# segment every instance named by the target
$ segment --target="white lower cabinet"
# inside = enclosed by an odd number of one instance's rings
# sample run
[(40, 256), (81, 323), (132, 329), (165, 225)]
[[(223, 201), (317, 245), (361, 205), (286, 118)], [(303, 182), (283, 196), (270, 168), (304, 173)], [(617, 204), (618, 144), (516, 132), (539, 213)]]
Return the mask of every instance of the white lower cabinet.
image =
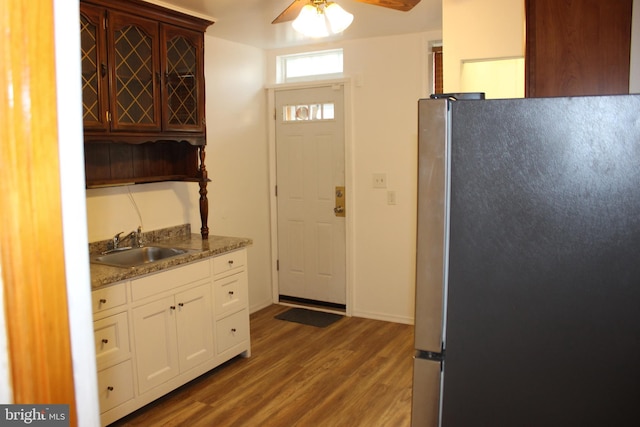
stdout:
[(136, 307), (133, 311), (136, 362), (138, 369), (138, 392), (143, 393), (155, 387), (213, 357), (213, 325), (211, 321), (211, 284), (207, 283), (165, 298)]
[(240, 354), (249, 357), (250, 351), (249, 317), (247, 295), (246, 249), (236, 251), (155, 273), (94, 291), (94, 322), (101, 415), (101, 424), (107, 425)]
[[(223, 355), (236, 348), (242, 343), (249, 340), (249, 326), (248, 303), (248, 283), (246, 250), (233, 252), (214, 258), (213, 263), (215, 305), (216, 323), (216, 350), (219, 355)], [(245, 355), (250, 357), (250, 349), (246, 349)]]
[(126, 282), (122, 282), (97, 290), (92, 293), (94, 319), (94, 341), (96, 358), (99, 402), (102, 413), (134, 399), (133, 371), (131, 357), (131, 348), (129, 322), (129, 314), (127, 310)]

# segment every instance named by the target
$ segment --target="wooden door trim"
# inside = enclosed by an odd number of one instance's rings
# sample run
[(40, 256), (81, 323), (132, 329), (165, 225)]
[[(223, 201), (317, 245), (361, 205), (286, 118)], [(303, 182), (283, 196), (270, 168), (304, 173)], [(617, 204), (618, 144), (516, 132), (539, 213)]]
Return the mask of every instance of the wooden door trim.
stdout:
[(64, 261), (58, 143), (53, 18), (53, 4), (51, 0), (38, 3), (38, 14), (16, 2), (0, 2), (0, 15), (4, 32), (12, 36), (0, 38), (0, 115), (0, 223), (0, 260), (5, 304), (4, 308), (13, 400), (15, 404), (69, 404), (70, 425), (77, 425)]

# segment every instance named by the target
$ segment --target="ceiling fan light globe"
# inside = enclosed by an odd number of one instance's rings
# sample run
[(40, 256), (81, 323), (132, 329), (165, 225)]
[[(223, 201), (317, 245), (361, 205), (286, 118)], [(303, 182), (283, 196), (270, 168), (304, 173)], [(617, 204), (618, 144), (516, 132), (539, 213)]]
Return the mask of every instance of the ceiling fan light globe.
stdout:
[(292, 23), (292, 27), (297, 31), (309, 37), (316, 38), (325, 37), (329, 35), (329, 29), (327, 28), (327, 24), (325, 20), (325, 15), (314, 6), (310, 5), (305, 5), (296, 19)]
[(353, 15), (345, 10), (336, 3), (330, 3), (324, 8), (324, 13), (327, 19), (328, 24), (330, 28), (330, 33), (335, 34), (340, 33), (350, 26), (353, 21)]

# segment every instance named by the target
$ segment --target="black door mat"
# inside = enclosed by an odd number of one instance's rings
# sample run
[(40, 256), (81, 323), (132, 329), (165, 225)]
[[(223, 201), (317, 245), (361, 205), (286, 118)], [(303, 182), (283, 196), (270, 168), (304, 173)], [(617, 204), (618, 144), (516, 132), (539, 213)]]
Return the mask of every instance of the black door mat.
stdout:
[(284, 312), (275, 316), (276, 319), (299, 323), (312, 326), (323, 328), (328, 326), (341, 319), (344, 316), (336, 314), (300, 308), (292, 308)]

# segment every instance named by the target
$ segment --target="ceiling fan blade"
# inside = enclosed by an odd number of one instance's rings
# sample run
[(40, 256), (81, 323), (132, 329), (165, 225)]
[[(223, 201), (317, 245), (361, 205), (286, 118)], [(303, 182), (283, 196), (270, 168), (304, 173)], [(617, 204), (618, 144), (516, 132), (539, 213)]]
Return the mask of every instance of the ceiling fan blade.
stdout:
[(294, 0), (284, 11), (280, 13), (280, 15), (273, 20), (271, 24), (274, 24), (291, 21), (295, 20), (304, 6), (310, 2), (307, 0)]
[(409, 11), (421, 1), (419, 0), (355, 0), (364, 3), (380, 6), (397, 10), (402, 11)]

